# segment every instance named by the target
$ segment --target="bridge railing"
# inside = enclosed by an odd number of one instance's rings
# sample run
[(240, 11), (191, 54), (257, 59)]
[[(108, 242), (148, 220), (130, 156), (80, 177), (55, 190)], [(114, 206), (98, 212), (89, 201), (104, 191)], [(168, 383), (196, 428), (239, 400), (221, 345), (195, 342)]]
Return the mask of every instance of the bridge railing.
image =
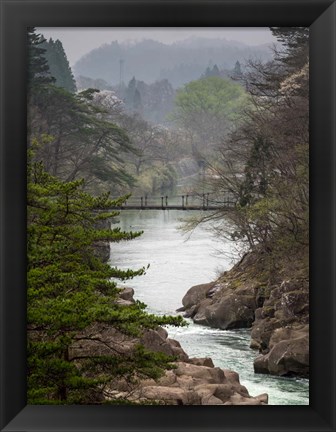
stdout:
[(165, 209), (165, 208), (198, 209), (212, 209), (226, 207), (234, 207), (236, 203), (232, 194), (228, 193), (224, 193), (220, 198), (219, 194), (206, 193), (197, 193), (177, 195), (165, 195), (165, 194), (153, 196), (154, 195), (131, 196), (126, 200), (122, 206), (122, 208), (160, 208)]

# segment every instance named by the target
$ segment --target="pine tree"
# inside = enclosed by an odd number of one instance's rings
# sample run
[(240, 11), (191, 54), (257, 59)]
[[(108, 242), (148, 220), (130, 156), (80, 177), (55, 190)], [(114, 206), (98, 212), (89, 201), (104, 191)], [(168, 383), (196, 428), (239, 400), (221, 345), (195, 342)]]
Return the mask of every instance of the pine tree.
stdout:
[(35, 33), (35, 27), (29, 27), (27, 36), (28, 38), (27, 42), (28, 46), (28, 81), (29, 87), (52, 83), (55, 81), (50, 72), (49, 66), (47, 61), (44, 56), (46, 51), (43, 45), (46, 42), (43, 36)]
[(270, 27), (272, 33), (283, 46), (284, 49), (277, 52), (277, 59), (291, 71), (301, 69), (308, 62), (309, 56), (309, 27)]
[(215, 64), (212, 70), (212, 76), (220, 76), (220, 72), (218, 66)]
[[(143, 330), (165, 324), (181, 325), (181, 317), (157, 317), (144, 312), (145, 305), (138, 302), (131, 306), (120, 306), (116, 301), (119, 292), (115, 279), (125, 280), (144, 273), (145, 269), (131, 270), (120, 270), (103, 263), (96, 255), (94, 246), (97, 241), (117, 242), (137, 238), (142, 232), (122, 232), (119, 228), (109, 229), (97, 229), (97, 224), (118, 214), (108, 209), (121, 204), (126, 197), (111, 201), (106, 194), (95, 198), (83, 191), (83, 181), (63, 182), (47, 173), (40, 162), (31, 162), (31, 154), (28, 169), (28, 374), (28, 404), (65, 404), (98, 403), (103, 401), (102, 390), (117, 377), (123, 376), (130, 380), (136, 377), (159, 377), (172, 359), (160, 353), (152, 353), (140, 346), (128, 355), (106, 355), (88, 354), (79, 360), (71, 356), (71, 349), (79, 334), (92, 325), (102, 323), (125, 334), (139, 336)], [(90, 340), (90, 334), (83, 339)]]
[(69, 63), (62, 44), (59, 40), (54, 41), (50, 37), (49, 41), (45, 41), (42, 45), (45, 50), (44, 55), (48, 63), (51, 74), (55, 79), (55, 85), (63, 88), (72, 93), (76, 92), (76, 85)]
[(235, 78), (237, 78), (242, 77), (242, 73), (241, 66), (240, 62), (237, 60), (235, 64), (235, 66), (233, 70), (234, 79)]
[(74, 95), (64, 88), (54, 85), (55, 79), (51, 77), (49, 67), (45, 57), (45, 49), (41, 46), (53, 46), (49, 53), (55, 53), (56, 48), (64, 54), (63, 49), (58, 41), (46, 45), (45, 41), (32, 27), (29, 32), (29, 75), (28, 86), (29, 90), (28, 101), (28, 141), (48, 135), (48, 140), (40, 139), (43, 145), (38, 148), (37, 155), (44, 163), (46, 170), (51, 174), (69, 181), (82, 177), (86, 178), (86, 186), (90, 186), (92, 190), (100, 190), (107, 187), (111, 188), (111, 183), (115, 189), (113, 194), (118, 194), (120, 189), (125, 185), (129, 188), (135, 179), (127, 173), (124, 166), (123, 157), (126, 153), (134, 151), (126, 133), (115, 124), (104, 120), (104, 109), (92, 105), (92, 95), (87, 91)]
[(141, 95), (137, 87), (138, 83), (134, 76), (129, 82), (127, 88), (126, 87), (125, 103), (126, 107), (131, 111), (136, 111), (141, 108), (142, 105), (141, 100)]

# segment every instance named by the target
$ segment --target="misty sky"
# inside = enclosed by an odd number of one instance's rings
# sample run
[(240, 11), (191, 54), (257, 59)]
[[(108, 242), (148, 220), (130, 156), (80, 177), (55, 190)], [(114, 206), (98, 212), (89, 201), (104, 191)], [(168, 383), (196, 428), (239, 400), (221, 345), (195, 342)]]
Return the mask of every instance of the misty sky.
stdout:
[(46, 39), (59, 39), (62, 43), (71, 67), (79, 58), (93, 49), (116, 40), (119, 42), (134, 41), (139, 41), (145, 39), (153, 39), (164, 43), (169, 44), (192, 37), (218, 38), (222, 39), (238, 41), (250, 45), (257, 45), (267, 43), (275, 43), (276, 39), (272, 35), (268, 28), (145, 28), (72, 28), (60, 27), (56, 28), (48, 27), (39, 27), (36, 32), (43, 34)]

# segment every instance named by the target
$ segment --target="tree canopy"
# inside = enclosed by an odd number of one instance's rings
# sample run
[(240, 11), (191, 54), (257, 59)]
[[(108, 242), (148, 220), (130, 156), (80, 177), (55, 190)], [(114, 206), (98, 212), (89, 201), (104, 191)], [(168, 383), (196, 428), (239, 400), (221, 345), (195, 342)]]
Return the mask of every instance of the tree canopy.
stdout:
[[(169, 367), (174, 358), (145, 349), (140, 342), (143, 332), (165, 324), (183, 325), (182, 317), (157, 316), (146, 313), (144, 303), (125, 304), (119, 301), (120, 290), (117, 286), (118, 280), (125, 280), (144, 274), (146, 268), (121, 270), (102, 261), (97, 252), (102, 242), (109, 243), (131, 240), (139, 236), (142, 232), (124, 232), (110, 225), (118, 213), (112, 209), (120, 206), (128, 196), (111, 201), (108, 192), (98, 194), (101, 183), (116, 195), (122, 186), (133, 181), (124, 168), (123, 154), (134, 151), (127, 133), (111, 119), (111, 98), (103, 98), (105, 105), (101, 106), (95, 99), (96, 90), (90, 89), (75, 95), (62, 86), (56, 85), (45, 56), (44, 39), (31, 28), (28, 33), (29, 63), (28, 134), (28, 184), (27, 190), (28, 222), (27, 243), (28, 263), (27, 270), (28, 378), (28, 404), (93, 404), (114, 401), (108, 390), (114, 380), (122, 378), (132, 383), (141, 378), (157, 378)], [(105, 330), (126, 339), (133, 336), (139, 342), (126, 352), (116, 348), (114, 338), (106, 342), (100, 334)], [(47, 43), (63, 57), (61, 44)]]
[(228, 133), (233, 121), (238, 117), (247, 100), (243, 87), (231, 80), (215, 76), (210, 76), (187, 84), (180, 90), (177, 93), (175, 101), (174, 118), (177, 123), (187, 130), (192, 138), (193, 149), (197, 149), (197, 153), (206, 153), (220, 143), (225, 135)]
[(309, 83), (308, 50), (308, 30), (303, 28), (289, 29), (275, 28), (273, 32), (285, 46), (278, 52), (272, 62), (264, 63), (258, 61), (250, 62), (244, 77), (249, 94), (249, 103), (239, 121), (223, 141), (215, 160), (207, 166), (210, 173), (207, 187), (218, 197), (229, 191), (235, 205), (230, 209), (226, 208), (211, 215), (201, 217), (199, 221), (214, 220), (216, 233), (245, 245), (243, 251), (252, 251), (264, 255), (268, 266), (265, 270), (272, 277), (276, 274), (275, 270), (280, 268), (295, 255), (297, 266), (308, 278), (309, 225)]
[[(127, 174), (122, 156), (133, 150), (126, 132), (110, 120), (104, 120), (105, 109), (92, 103), (92, 94), (88, 90), (78, 94), (73, 94), (65, 88), (56, 85), (47, 61), (44, 46), (49, 47), (49, 57), (58, 50), (58, 58), (62, 57), (64, 62), (63, 49), (58, 42), (46, 44), (43, 38), (35, 35), (33, 28), (29, 34), (29, 49), (30, 55), (29, 74), (29, 85), (32, 89), (28, 102), (28, 139), (38, 138), (44, 144), (37, 149), (36, 156), (43, 161), (48, 172), (62, 179), (71, 181), (82, 177), (86, 178), (86, 186), (98, 191), (113, 183), (114, 194), (118, 193), (124, 185), (130, 185), (133, 181), (132, 176)], [(47, 135), (48, 141), (42, 138)]]
[(51, 74), (55, 79), (55, 86), (61, 87), (70, 92), (73, 93), (76, 91), (76, 84), (66, 55), (62, 43), (58, 40), (54, 41), (51, 37), (48, 41), (44, 41), (41, 45), (42, 48), (45, 49), (44, 56), (48, 63), (49, 69)]
[[(28, 168), (28, 383), (28, 403), (37, 404), (50, 403), (54, 404), (97, 403), (104, 400), (104, 392), (115, 378), (122, 377), (132, 380), (144, 377), (158, 377), (174, 358), (158, 353), (150, 352), (140, 345), (130, 353), (122, 355), (111, 348), (109, 355), (85, 350), (85, 346), (90, 342), (103, 348), (108, 344), (92, 331), (92, 325), (104, 324), (126, 335), (140, 336), (144, 329), (151, 329), (164, 324), (181, 325), (182, 317), (159, 317), (145, 313), (145, 305), (139, 302), (127, 306), (117, 303), (118, 291), (116, 280), (126, 280), (145, 273), (145, 268), (133, 270), (120, 270), (102, 262), (95, 252), (95, 244), (102, 241), (115, 242), (134, 239), (142, 232), (124, 232), (117, 228), (110, 228), (109, 223), (101, 224), (118, 214), (110, 208), (120, 205), (126, 197), (111, 201), (106, 193), (95, 198), (83, 191), (83, 180), (68, 182), (59, 180), (47, 173), (40, 162), (30, 162)], [(73, 354), (78, 343), (82, 345), (81, 356)]]

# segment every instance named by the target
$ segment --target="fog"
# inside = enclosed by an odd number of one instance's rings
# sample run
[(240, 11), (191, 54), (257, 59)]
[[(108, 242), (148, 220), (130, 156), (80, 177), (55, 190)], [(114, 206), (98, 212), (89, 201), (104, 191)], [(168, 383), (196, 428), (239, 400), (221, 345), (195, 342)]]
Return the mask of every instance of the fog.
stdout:
[(268, 28), (162, 28), (129, 28), (73, 28), (59, 27), (55, 28), (47, 27), (41, 27), (36, 30), (47, 38), (59, 39), (62, 43), (71, 67), (84, 55), (96, 48), (104, 44), (108, 44), (114, 41), (121, 43), (128, 42), (133, 43), (146, 39), (150, 39), (167, 44), (172, 44), (176, 42), (191, 38), (222, 39), (228, 41), (233, 41), (252, 46), (277, 42)]

